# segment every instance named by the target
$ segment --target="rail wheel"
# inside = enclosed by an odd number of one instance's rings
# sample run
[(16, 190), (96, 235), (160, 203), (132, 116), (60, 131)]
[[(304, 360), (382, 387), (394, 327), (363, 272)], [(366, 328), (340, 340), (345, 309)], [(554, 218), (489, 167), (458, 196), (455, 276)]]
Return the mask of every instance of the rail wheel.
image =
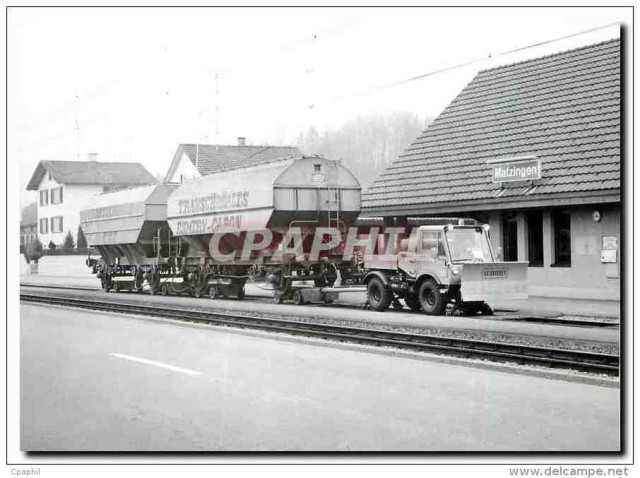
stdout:
[(295, 305), (304, 305), (305, 303), (304, 298), (302, 294), (299, 290), (297, 290), (293, 293), (293, 297), (292, 298)]
[(385, 311), (391, 303), (393, 299), (393, 295), (392, 291), (388, 289), (378, 277), (373, 277), (367, 285), (367, 299), (370, 306), (373, 310), (380, 311)]
[(407, 294), (409, 295), (405, 296), (404, 301), (407, 306), (410, 310), (414, 312), (418, 312), (421, 310), (421, 306), (420, 301), (417, 295), (415, 294)]
[(446, 306), (446, 296), (440, 293), (438, 286), (433, 280), (427, 278), (420, 287), (418, 297), (423, 310), (428, 315), (441, 315), (444, 313)]
[(245, 292), (244, 287), (242, 288), (240, 288), (237, 294), (237, 299), (239, 300), (243, 300), (245, 296)]
[(210, 299), (214, 299), (218, 298), (218, 294), (217, 287), (215, 286), (211, 286), (209, 289), (208, 294)]
[(112, 288), (113, 291), (117, 293), (120, 291), (120, 286), (118, 282), (114, 282)]

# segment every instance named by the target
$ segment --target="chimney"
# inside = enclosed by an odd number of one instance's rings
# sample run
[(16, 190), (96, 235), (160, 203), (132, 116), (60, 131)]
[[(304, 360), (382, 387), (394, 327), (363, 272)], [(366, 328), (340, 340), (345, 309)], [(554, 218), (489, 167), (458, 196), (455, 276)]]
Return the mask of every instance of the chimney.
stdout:
[(98, 153), (88, 153), (87, 156), (87, 161), (93, 161), (93, 162), (97, 161), (98, 157)]
[(239, 137), (237, 138), (238, 146), (246, 146), (246, 137)]

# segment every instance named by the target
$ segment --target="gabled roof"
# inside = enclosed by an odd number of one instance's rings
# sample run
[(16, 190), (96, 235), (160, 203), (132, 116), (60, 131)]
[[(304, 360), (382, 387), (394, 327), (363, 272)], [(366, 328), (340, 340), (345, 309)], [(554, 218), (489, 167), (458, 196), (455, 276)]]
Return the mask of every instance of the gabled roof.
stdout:
[[(527, 61), (481, 71), (400, 157), (390, 164), (363, 196), (363, 207), (372, 212), (415, 210), (427, 211), (453, 204), (482, 205), (481, 209), (489, 209), (493, 205), (510, 201), (590, 194), (620, 193), (620, 126), (621, 106), (620, 83), (620, 40), (616, 39)], [(536, 154), (542, 164), (542, 178), (534, 182), (534, 189), (527, 183), (510, 183), (500, 194), (500, 185), (492, 183), (492, 175), (488, 160)]]
[(298, 157), (303, 155), (297, 147), (287, 146), (256, 146), (232, 145), (180, 144), (165, 179), (166, 182), (173, 173), (184, 152), (196, 167), (201, 175), (208, 175), (223, 170), (269, 162), (279, 159)]
[(21, 212), (21, 216), (20, 225), (22, 226), (37, 225), (37, 206), (35, 202), (23, 208)]
[(46, 173), (50, 173), (55, 180), (61, 184), (121, 185), (126, 186), (156, 184), (157, 180), (144, 166), (138, 163), (124, 162), (71, 161), (40, 161), (27, 186), (27, 190), (37, 190), (42, 179)]

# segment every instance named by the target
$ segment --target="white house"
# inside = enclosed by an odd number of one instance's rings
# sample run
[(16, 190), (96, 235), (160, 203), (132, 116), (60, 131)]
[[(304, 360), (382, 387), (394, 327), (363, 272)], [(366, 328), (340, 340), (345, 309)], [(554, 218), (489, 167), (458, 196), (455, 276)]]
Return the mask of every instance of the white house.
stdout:
[(181, 183), (188, 179), (214, 173), (222, 170), (274, 161), (274, 160), (302, 156), (301, 152), (298, 148), (290, 146), (256, 146), (246, 145), (246, 139), (239, 136), (237, 145), (184, 144), (180, 144), (175, 154), (164, 180), (165, 183)]
[(140, 163), (83, 161), (41, 161), (36, 168), (27, 186), (27, 190), (37, 191), (37, 233), (40, 240), (45, 247), (52, 241), (59, 246), (63, 244), (66, 233), (71, 232), (75, 242), (79, 223), (79, 211), (91, 196), (109, 191), (157, 183), (156, 179)]

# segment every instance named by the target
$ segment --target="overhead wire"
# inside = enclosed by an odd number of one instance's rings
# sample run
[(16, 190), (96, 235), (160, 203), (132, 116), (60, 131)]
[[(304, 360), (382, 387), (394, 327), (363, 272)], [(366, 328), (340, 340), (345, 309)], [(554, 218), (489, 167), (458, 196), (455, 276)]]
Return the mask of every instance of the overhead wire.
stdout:
[(408, 78), (391, 82), (361, 90), (349, 93), (348, 95), (339, 95), (332, 98), (328, 101), (336, 101), (355, 96), (359, 96), (372, 93), (379, 90), (390, 88), (437, 75), (469, 66), (478, 63), (541, 46), (551, 44), (563, 40), (612, 27), (617, 25), (620, 26), (621, 22), (614, 22), (583, 30), (551, 39), (537, 42), (520, 47), (493, 54), (490, 53), (485, 56), (460, 63), (421, 74)]

